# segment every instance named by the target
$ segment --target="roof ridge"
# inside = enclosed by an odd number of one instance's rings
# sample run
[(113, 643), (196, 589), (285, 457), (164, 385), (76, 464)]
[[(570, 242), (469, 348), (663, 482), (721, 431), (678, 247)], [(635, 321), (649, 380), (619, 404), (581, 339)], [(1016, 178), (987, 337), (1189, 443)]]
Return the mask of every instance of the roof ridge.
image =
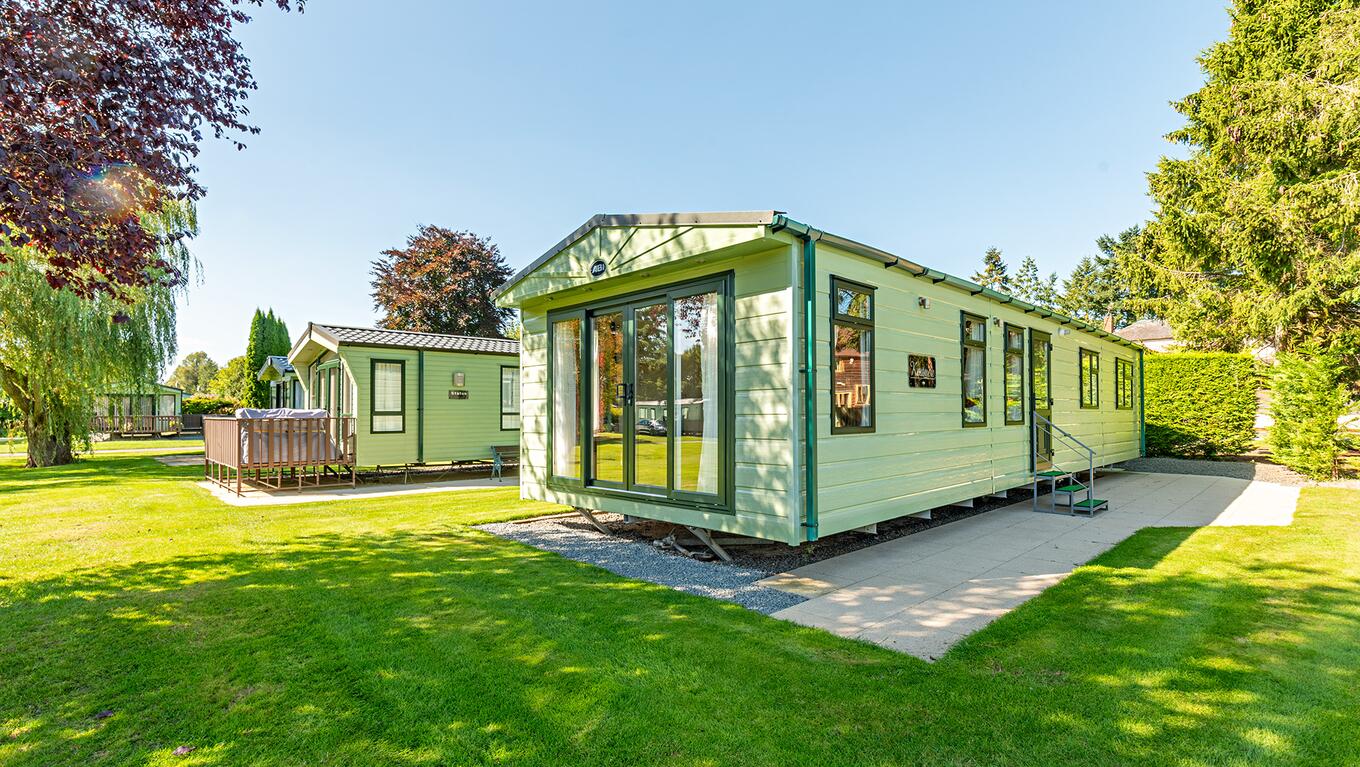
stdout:
[(509, 341), (518, 343), (517, 339), (489, 336), (478, 336), (462, 334), (438, 333), (423, 331), (413, 331), (401, 329), (394, 329), (325, 323), (313, 323), (320, 327), (377, 332), (382, 333), (401, 333), (419, 335), (492, 341)]

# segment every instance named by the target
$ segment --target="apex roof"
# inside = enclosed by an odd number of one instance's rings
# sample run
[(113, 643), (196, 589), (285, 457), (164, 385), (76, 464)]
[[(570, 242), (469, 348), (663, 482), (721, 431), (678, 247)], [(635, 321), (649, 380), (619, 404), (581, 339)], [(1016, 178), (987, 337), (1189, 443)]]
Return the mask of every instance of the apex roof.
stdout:
[(359, 327), (314, 323), (312, 327), (331, 337), (336, 343), (372, 346), (379, 346), (448, 351), (512, 355), (519, 356), (519, 342), (511, 339), (493, 338)]

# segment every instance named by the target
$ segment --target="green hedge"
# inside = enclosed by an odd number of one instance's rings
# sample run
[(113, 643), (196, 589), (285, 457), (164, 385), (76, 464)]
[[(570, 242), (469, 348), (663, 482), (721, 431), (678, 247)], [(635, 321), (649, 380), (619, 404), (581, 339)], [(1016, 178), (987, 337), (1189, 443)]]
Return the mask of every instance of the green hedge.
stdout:
[(1274, 421), (1268, 440), (1274, 459), (1290, 468), (1314, 479), (1330, 479), (1334, 477), (1342, 447), (1338, 418), (1346, 413), (1349, 397), (1342, 380), (1344, 371), (1338, 356), (1311, 352), (1299, 354), (1280, 353), (1272, 377), (1271, 415)]
[(1145, 413), (1147, 454), (1154, 455), (1204, 457), (1239, 454), (1247, 450), (1253, 442), (1258, 382), (1253, 358), (1243, 353), (1181, 353), (1147, 354), (1145, 358)]
[(190, 415), (229, 415), (241, 405), (232, 400), (210, 397), (196, 396), (183, 399), (182, 405), (182, 413)]

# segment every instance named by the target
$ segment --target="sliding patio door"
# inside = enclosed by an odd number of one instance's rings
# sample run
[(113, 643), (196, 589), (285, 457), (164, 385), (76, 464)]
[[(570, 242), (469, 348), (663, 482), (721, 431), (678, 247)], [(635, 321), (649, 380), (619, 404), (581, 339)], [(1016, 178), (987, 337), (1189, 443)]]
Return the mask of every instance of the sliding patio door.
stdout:
[[(725, 502), (727, 417), (732, 379), (727, 358), (731, 334), (727, 279), (699, 282), (553, 316), (551, 323), (555, 340), (551, 344), (553, 437), (552, 446), (555, 479), (579, 483), (587, 487), (719, 505)], [(576, 433), (583, 434), (584, 477), (569, 476)], [(585, 344), (564, 343), (578, 326), (586, 328)], [(576, 406), (582, 430), (564, 421)], [(577, 398), (578, 379), (586, 382), (586, 397)]]

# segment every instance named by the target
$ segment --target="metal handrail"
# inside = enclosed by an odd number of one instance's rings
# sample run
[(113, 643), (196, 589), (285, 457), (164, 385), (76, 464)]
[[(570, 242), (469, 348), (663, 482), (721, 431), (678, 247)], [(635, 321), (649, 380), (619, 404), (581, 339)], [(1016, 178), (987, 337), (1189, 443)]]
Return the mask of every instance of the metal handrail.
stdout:
[[(1066, 447), (1074, 450), (1074, 444), (1086, 452), (1088, 461), (1088, 484), (1071, 475), (1074, 482), (1086, 489), (1086, 493), (1088, 501), (1094, 501), (1096, 497), (1096, 480), (1094, 469), (1095, 450), (1036, 411), (1032, 411), (1032, 446), (1035, 480), (1033, 490), (1032, 506), (1038, 510), (1038, 478), (1037, 469), (1040, 458), (1038, 432), (1041, 422), (1046, 425), (1050, 439), (1050, 445), (1055, 431), (1060, 435), (1059, 439), (1068, 443)], [(1053, 492), (1052, 505), (1056, 511), (1056, 492)], [(1045, 457), (1052, 467), (1058, 465), (1049, 458)], [(1093, 505), (1089, 513), (1095, 514)], [(1071, 498), (1069, 493), (1069, 501), (1074, 504)], [(1053, 485), (1056, 491), (1056, 481)]]

